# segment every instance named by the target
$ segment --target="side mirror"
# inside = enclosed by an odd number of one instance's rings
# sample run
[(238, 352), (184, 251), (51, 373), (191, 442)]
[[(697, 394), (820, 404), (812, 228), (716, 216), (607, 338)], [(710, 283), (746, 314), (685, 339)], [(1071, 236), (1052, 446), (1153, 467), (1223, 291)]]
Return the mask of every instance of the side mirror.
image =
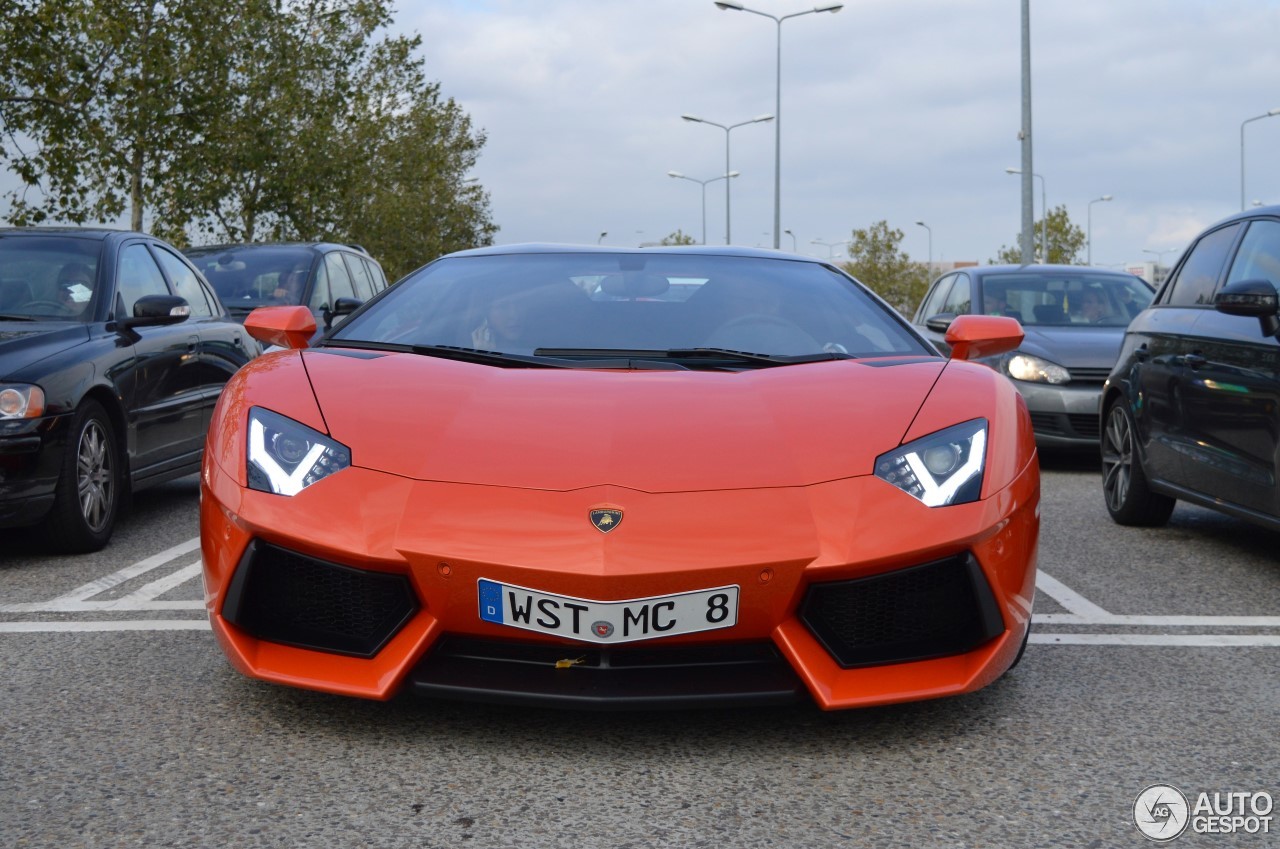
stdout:
[(950, 358), (960, 360), (973, 360), (1014, 350), (1021, 344), (1025, 336), (1022, 326), (1016, 319), (1009, 317), (970, 315), (962, 315), (954, 318), (946, 332), (945, 341), (950, 347)]
[(1229, 315), (1258, 318), (1264, 336), (1275, 336), (1280, 330), (1280, 294), (1270, 280), (1252, 279), (1229, 284), (1214, 296), (1214, 306), (1216, 310)]
[(133, 305), (133, 315), (118, 319), (117, 324), (120, 329), (127, 330), (139, 327), (172, 325), (186, 320), (190, 314), (189, 303), (182, 297), (170, 295), (148, 295), (139, 298)]
[(322, 315), (326, 330), (330, 329), (335, 318), (351, 314), (365, 303), (360, 299), (348, 297), (341, 297), (336, 299), (331, 309), (327, 304), (322, 309)]
[(940, 333), (946, 333), (949, 327), (956, 317), (956, 315), (951, 313), (942, 313), (927, 318), (925, 324), (928, 329)]
[(256, 308), (246, 317), (245, 327), (250, 336), (265, 344), (290, 349), (302, 349), (307, 347), (316, 330), (315, 318), (306, 306), (274, 306)]

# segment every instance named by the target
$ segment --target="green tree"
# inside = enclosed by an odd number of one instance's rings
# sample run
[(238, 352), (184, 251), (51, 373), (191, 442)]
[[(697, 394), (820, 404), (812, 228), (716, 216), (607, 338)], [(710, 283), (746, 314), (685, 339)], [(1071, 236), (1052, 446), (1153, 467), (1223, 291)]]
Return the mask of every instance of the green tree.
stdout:
[(12, 223), (112, 221), (128, 210), (133, 228), (143, 229), (144, 213), (154, 232), (176, 241), (332, 240), (365, 244), (394, 277), (444, 252), (491, 243), (495, 231), (485, 190), (467, 177), (486, 139), (454, 101), (441, 98), (438, 85), (426, 80), (418, 37), (383, 36), (392, 21), (390, 0), (132, 0), (8, 0), (17, 6), (0, 19), (0, 152), (25, 185), (10, 197)]
[(692, 236), (685, 234), (679, 228), (675, 232), (663, 238), (659, 244), (664, 246), (673, 245), (693, 245), (699, 243)]
[[(1051, 209), (1047, 217), (1048, 262), (1059, 264), (1080, 264), (1079, 255), (1086, 242), (1086, 233), (1072, 222), (1064, 204)], [(1011, 247), (1003, 246), (993, 263), (1021, 264), (1021, 232)], [(1035, 222), (1034, 239), (1036, 259), (1041, 262), (1045, 261), (1042, 248), (1045, 218)]]
[(9, 0), (0, 23), (0, 126), (5, 141), (0, 153), (25, 186), (9, 195), (11, 223), (111, 221), (128, 210), (132, 227), (140, 230), (147, 207), (186, 181), (178, 163), (195, 160), (205, 139), (204, 128), (226, 108), (227, 79), (237, 54), (234, 42), (247, 40), (271, 8), (271, 0), (186, 0), (180, 3), (96, 0)]
[(883, 219), (866, 229), (854, 229), (848, 250), (850, 259), (842, 267), (878, 294), (902, 313), (909, 314), (914, 310), (926, 292), (929, 282), (929, 271), (925, 264), (914, 261), (898, 249), (905, 232), (891, 227)]

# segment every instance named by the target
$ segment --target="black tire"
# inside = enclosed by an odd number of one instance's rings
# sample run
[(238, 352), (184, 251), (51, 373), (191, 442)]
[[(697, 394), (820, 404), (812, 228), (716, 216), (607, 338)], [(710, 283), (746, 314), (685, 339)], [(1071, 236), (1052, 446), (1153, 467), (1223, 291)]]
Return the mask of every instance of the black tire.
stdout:
[(1174, 498), (1150, 490), (1136, 447), (1134, 421), (1124, 398), (1114, 400), (1107, 410), (1101, 441), (1101, 460), (1104, 496), (1107, 508), (1114, 521), (1121, 525), (1152, 527), (1166, 525), (1176, 503)]
[(74, 417), (62, 463), (53, 506), (43, 523), (43, 531), (52, 549), (66, 553), (82, 553), (96, 551), (105, 546), (112, 536), (124, 495), (120, 450), (113, 425), (102, 405), (91, 399), (82, 403)]

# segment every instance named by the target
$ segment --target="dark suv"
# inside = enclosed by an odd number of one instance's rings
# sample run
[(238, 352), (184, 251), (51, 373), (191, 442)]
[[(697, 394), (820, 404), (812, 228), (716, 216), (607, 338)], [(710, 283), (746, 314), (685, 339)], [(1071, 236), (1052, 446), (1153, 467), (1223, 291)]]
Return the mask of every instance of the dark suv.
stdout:
[(1106, 383), (1101, 403), (1103, 487), (1110, 515), (1120, 524), (1159, 525), (1166, 523), (1177, 498), (1280, 530), (1280, 488), (1276, 487), (1280, 452), (1280, 295), (1280, 205), (1230, 216), (1202, 233), (1180, 259), (1149, 309), (1138, 315), (1128, 327), (1117, 364)]
[(248, 313), (259, 306), (307, 305), (316, 317), (317, 337), (333, 324), (335, 318), (349, 313), (389, 285), (381, 266), (359, 246), (322, 242), (266, 243), (194, 247), (184, 251), (188, 258), (200, 269), (232, 316), (243, 322)]

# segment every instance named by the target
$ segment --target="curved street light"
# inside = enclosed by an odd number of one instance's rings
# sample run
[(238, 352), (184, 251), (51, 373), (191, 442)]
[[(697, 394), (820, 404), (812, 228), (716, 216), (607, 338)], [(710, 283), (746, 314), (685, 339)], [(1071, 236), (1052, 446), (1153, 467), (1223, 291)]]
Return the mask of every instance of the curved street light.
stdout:
[(796, 237), (794, 233), (789, 229), (785, 229), (784, 233), (792, 238), (793, 243), (793, 247), (792, 249), (793, 253), (797, 253), (796, 241)]
[(812, 244), (820, 245), (828, 247), (829, 253), (828, 258), (835, 258), (835, 248), (843, 245), (847, 245), (851, 243), (849, 240), (830, 242), (815, 239), (810, 242)]
[(932, 242), (932, 229), (922, 220), (917, 220), (915, 223), (928, 231), (928, 274), (932, 275), (932, 259), (933, 255)]
[[(1047, 226), (1048, 214), (1046, 198), (1045, 181), (1042, 175), (1033, 172), (1032, 176), (1041, 180), (1042, 194), (1042, 253), (1041, 262), (1048, 265), (1049, 257), (1047, 239)], [(1005, 170), (1007, 174), (1022, 174), (1022, 170), (1017, 168), (1007, 167)]]
[(829, 12), (835, 13), (844, 7), (842, 2), (829, 2), (821, 3), (808, 10), (781, 16), (777, 16), (746, 7), (741, 3), (728, 0), (715, 0), (715, 4), (720, 10), (742, 11), (768, 18), (775, 21), (777, 34), (776, 65), (775, 115), (777, 119), (775, 126), (775, 174), (773, 248), (779, 250), (781, 230), (780, 196), (781, 96), (781, 46), (782, 22), (787, 19), (815, 13)]
[(608, 235), (607, 231), (600, 233), (596, 244), (600, 244), (604, 238)]
[(1090, 201), (1087, 206), (1087, 265), (1092, 265), (1091, 240), (1091, 208), (1094, 203), (1103, 202), (1108, 202), (1113, 199), (1113, 195), (1107, 194)]
[[(720, 128), (724, 130), (726, 139), (725, 144), (726, 155), (725, 168), (725, 173), (730, 173), (730, 131), (735, 128), (755, 123), (774, 121), (774, 115), (760, 115), (754, 118), (731, 125), (725, 125), (686, 113), (680, 116), (683, 120), (695, 123), (701, 123)], [(730, 201), (729, 182), (726, 180), (726, 244), (731, 244), (730, 213)]]
[(1246, 125), (1251, 122), (1274, 116), (1280, 114), (1280, 108), (1273, 108), (1263, 114), (1247, 119), (1241, 123), (1240, 132), (1240, 193), (1241, 211), (1245, 211), (1245, 161), (1244, 130)]
[(740, 172), (734, 171), (728, 172), (727, 174), (703, 180), (699, 180), (689, 177), (678, 171), (671, 170), (667, 172), (668, 176), (700, 184), (702, 188), (702, 244), (706, 245), (706, 184), (719, 180), (731, 178), (739, 176)]

